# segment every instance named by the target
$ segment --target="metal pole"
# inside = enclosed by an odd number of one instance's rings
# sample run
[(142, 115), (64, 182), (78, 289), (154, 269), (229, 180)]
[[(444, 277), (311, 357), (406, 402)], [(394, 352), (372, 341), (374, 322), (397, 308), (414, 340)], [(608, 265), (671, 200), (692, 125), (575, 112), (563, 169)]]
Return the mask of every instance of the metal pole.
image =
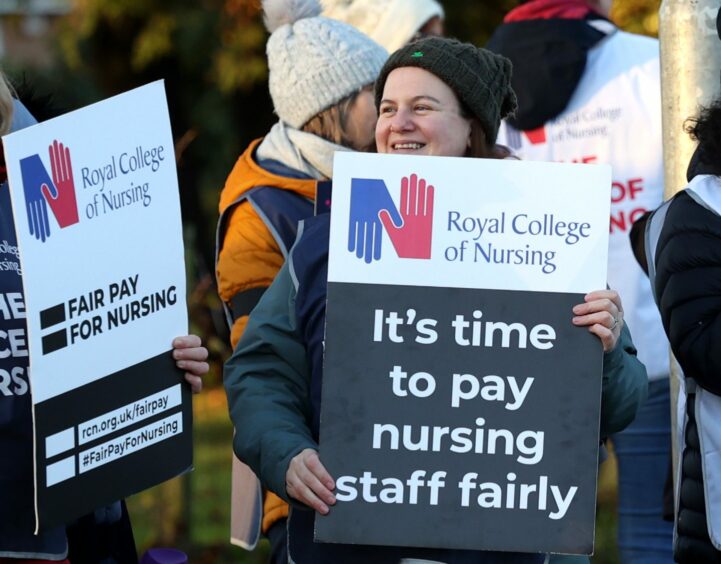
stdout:
[[(663, 141), (665, 175), (665, 199), (669, 198), (686, 186), (686, 170), (696, 143), (684, 132), (684, 122), (697, 114), (700, 106), (707, 105), (720, 93), (721, 49), (717, 27), (717, 21), (721, 0), (663, 0), (659, 14), (659, 27), (661, 74)], [(671, 409), (672, 427), (674, 434), (677, 428), (676, 407), (678, 398), (680, 373), (675, 359), (671, 359)], [(674, 480), (678, 463), (677, 440), (673, 440)]]

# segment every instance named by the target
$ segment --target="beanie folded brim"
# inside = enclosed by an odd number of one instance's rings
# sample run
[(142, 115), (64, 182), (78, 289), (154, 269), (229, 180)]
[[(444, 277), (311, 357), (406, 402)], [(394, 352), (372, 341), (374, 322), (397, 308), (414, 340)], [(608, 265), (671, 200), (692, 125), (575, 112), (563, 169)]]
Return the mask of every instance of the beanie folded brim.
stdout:
[(510, 84), (512, 69), (510, 61), (504, 57), (466, 43), (451, 39), (432, 37), (419, 40), (400, 49), (391, 55), (381, 71), (377, 81), (375, 93), (377, 106), (379, 106), (388, 75), (395, 69), (405, 67), (417, 67), (432, 73), (449, 86), (460, 100), (480, 122), (489, 145), (495, 143), (501, 119), (513, 113), (517, 106), (516, 98)]

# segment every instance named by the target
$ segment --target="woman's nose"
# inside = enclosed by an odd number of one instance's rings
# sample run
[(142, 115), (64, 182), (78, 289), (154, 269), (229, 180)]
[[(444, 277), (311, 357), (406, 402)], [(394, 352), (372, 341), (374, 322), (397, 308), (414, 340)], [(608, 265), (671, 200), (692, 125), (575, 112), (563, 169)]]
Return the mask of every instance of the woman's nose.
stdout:
[(413, 122), (409, 114), (406, 110), (400, 109), (395, 113), (391, 121), (390, 126), (391, 131), (396, 132), (403, 132), (407, 131), (412, 130), (413, 126)]

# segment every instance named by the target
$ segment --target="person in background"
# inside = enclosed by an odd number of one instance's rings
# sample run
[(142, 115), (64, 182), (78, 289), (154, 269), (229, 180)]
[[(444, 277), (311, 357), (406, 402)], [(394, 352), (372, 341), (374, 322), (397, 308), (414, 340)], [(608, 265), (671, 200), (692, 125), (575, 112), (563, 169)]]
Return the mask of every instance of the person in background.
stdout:
[(687, 171), (688, 186), (650, 215), (646, 222), (644, 253), (647, 261), (650, 280), (671, 347), (683, 371), (677, 409), (680, 460), (678, 468), (675, 516), (676, 533), (673, 559), (681, 564), (721, 562), (721, 495), (717, 486), (721, 481), (721, 429), (718, 422), (721, 415), (721, 350), (719, 343), (721, 332), (721, 166), (721, 97), (701, 112), (700, 116), (691, 122), (688, 131), (699, 143)]
[(635, 260), (627, 237), (634, 222), (648, 210), (654, 210), (663, 200), (663, 173), (658, 40), (619, 31), (609, 20), (611, 0), (535, 0), (523, 2), (509, 13), (489, 41), (488, 48), (510, 58), (514, 65), (513, 85), (519, 97), (519, 111), (503, 124), (498, 138), (523, 159), (587, 163), (609, 163), (613, 168), (608, 283), (624, 297), (626, 321), (633, 333), (639, 359), (646, 365), (649, 379), (649, 396), (633, 424), (611, 438), (618, 463), (618, 542), (622, 563), (664, 563), (672, 562), (672, 524), (663, 520), (663, 493), (669, 470), (671, 438), (668, 346), (646, 277)]
[(321, 0), (324, 16), (342, 21), (352, 25), (378, 43), (391, 53), (410, 42), (424, 36), (442, 36), (444, 31), (444, 11), (440, 3), (435, 0)]
[[(266, 487), (293, 504), (288, 524), (289, 559), (300, 564), (361, 563), (396, 563), (405, 559), (422, 559), (450, 563), (541, 563), (545, 555), (313, 543), (313, 510), (325, 516), (336, 502), (333, 480), (318, 457), (318, 440), (329, 237), (329, 213), (303, 221), (303, 229), (282, 269), (251, 315), (246, 330), (223, 374), (235, 431), (235, 453), (257, 472)], [(396, 51), (381, 70), (375, 92), (379, 115), (374, 136), (379, 153), (489, 158), (505, 157), (508, 153), (494, 148), (501, 119), (514, 111), (517, 101), (510, 85), (511, 65), (506, 58), (451, 39), (425, 38)], [(589, 293), (583, 303), (574, 307), (571, 323), (596, 335), (603, 345), (604, 357), (601, 433), (617, 432), (630, 423), (646, 395), (647, 379), (623, 322), (623, 308), (618, 294), (610, 289)]]
[[(321, 6), (318, 0), (264, 0), (263, 5), (266, 25), (271, 34), (267, 44), (270, 93), (278, 120), (265, 137), (252, 142), (236, 162), (220, 195), (216, 258), (217, 285), (231, 328), (231, 345), (235, 346), (244, 330), (249, 314), (281, 268), (295, 239), (298, 221), (313, 215), (318, 184), (325, 187), (332, 175), (333, 157), (336, 151), (366, 151), (373, 148), (373, 132), (376, 116), (371, 87), (388, 55), (385, 49), (348, 24), (321, 16)], [(231, 539), (245, 548), (253, 549), (261, 529), (271, 540), (272, 562), (288, 562), (285, 551), (287, 504), (270, 492), (263, 499), (258, 481), (253, 472), (234, 458), (231, 519)]]
[[(37, 564), (48, 562), (83, 564), (135, 562), (137, 558), (130, 522), (123, 502), (117, 502), (80, 520), (82, 524), (71, 525), (67, 530), (62, 526), (33, 535), (35, 526), (33, 480), (33, 427), (27, 351), (13, 352), (4, 339), (0, 339), (0, 450), (3, 454), (0, 459), (0, 562)], [(0, 261), (13, 267), (0, 269), (0, 335), (7, 336), (8, 330), (26, 335), (25, 315), (14, 315), (13, 311), (24, 311), (22, 277), (4, 157), (0, 149), (0, 243)], [(202, 376), (208, 372), (207, 351), (196, 335), (174, 338), (172, 353), (178, 367), (195, 394), (202, 389)], [(0, 134), (10, 133), (38, 123), (21, 102), (14, 97), (11, 86), (0, 70)], [(2, 377), (12, 372), (12, 380)]]

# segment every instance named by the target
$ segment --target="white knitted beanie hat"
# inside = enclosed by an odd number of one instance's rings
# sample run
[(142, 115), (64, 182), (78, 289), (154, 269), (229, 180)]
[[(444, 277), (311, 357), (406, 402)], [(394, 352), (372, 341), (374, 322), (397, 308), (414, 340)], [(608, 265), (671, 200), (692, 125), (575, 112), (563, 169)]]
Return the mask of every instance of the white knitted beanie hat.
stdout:
[(352, 26), (339, 21), (320, 16), (321, 6), (318, 0), (262, 0), (266, 27), (271, 33), (266, 49), (269, 68), (269, 85), (275, 111), (280, 119), (295, 128), (300, 128), (314, 116), (375, 81), (388, 56), (385, 49)]
[(444, 18), (444, 11), (441, 5), (435, 0), (321, 0), (324, 8), (323, 15), (335, 19), (351, 24), (383, 46), (391, 53), (408, 43), (424, 24), (434, 17)]

